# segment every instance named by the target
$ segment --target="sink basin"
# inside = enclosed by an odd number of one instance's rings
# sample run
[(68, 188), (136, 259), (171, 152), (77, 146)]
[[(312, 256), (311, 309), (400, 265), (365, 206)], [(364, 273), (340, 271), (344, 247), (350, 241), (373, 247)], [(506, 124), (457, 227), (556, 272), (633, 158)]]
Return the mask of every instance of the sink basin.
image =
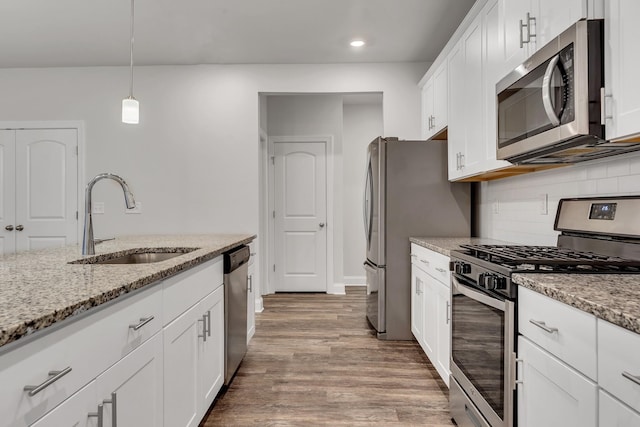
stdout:
[(134, 249), (124, 252), (120, 252), (108, 254), (104, 254), (71, 262), (69, 264), (143, 264), (160, 262), (177, 257), (196, 250), (198, 248), (174, 248), (166, 249), (159, 248), (155, 249)]

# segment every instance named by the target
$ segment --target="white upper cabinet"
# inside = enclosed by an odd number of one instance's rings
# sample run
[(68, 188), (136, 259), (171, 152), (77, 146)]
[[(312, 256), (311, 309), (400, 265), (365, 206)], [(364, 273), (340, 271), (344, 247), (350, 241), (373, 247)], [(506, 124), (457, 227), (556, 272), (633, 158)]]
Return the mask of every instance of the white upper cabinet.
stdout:
[(500, 20), (500, 28), (503, 50), (503, 62), (502, 77), (512, 70), (535, 52), (572, 25), (572, 24), (581, 19), (594, 16), (594, 13), (588, 14), (588, 3), (592, 9), (597, 1), (584, 0), (500, 0), (501, 15)]
[(439, 133), (447, 127), (448, 103), (448, 71), (447, 62), (445, 61), (437, 67), (434, 73), (425, 84), (422, 90), (422, 110), (423, 108), (422, 121), (423, 136), (426, 140)]
[(605, 109), (607, 118), (606, 123), (606, 138), (612, 140), (625, 140), (640, 135), (640, 84), (637, 77), (640, 66), (640, 51), (637, 46), (637, 41), (640, 37), (640, 26), (637, 21), (640, 11), (640, 3), (636, 0), (610, 0), (606, 2), (605, 13), (605, 82), (606, 90)]

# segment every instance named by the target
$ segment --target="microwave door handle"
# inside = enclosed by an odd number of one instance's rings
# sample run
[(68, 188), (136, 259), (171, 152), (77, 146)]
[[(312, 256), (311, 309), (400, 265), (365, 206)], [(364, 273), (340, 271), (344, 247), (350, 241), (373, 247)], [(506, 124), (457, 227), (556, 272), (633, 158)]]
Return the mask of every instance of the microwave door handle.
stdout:
[(552, 101), (552, 86), (552, 78), (553, 72), (557, 65), (559, 60), (559, 55), (557, 55), (552, 58), (547, 67), (544, 76), (542, 86), (542, 99), (545, 112), (553, 126), (558, 126), (560, 123), (560, 119), (556, 113), (553, 106)]

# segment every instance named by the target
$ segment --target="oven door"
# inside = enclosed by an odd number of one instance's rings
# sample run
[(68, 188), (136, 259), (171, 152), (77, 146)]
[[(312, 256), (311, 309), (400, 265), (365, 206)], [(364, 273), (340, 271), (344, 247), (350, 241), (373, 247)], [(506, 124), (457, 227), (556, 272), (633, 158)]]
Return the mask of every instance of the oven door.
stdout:
[(451, 376), (457, 383), (455, 388), (451, 387), (451, 414), (459, 425), (476, 426), (482, 417), (490, 427), (509, 427), (513, 425), (513, 420), (515, 361), (515, 306), (513, 302), (489, 294), (477, 288), (464, 277), (452, 274), (452, 327)]

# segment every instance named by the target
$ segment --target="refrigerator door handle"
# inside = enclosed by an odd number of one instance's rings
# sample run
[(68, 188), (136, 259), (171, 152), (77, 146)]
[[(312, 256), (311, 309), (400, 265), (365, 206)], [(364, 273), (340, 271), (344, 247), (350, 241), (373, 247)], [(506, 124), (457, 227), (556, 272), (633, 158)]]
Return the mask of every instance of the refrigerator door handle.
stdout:
[(367, 201), (369, 194), (369, 181), (370, 161), (370, 157), (369, 155), (365, 172), (364, 188), (363, 193), (363, 222), (365, 234), (365, 238), (366, 238), (368, 243), (368, 229), (367, 222), (368, 214), (367, 209), (368, 205)]

